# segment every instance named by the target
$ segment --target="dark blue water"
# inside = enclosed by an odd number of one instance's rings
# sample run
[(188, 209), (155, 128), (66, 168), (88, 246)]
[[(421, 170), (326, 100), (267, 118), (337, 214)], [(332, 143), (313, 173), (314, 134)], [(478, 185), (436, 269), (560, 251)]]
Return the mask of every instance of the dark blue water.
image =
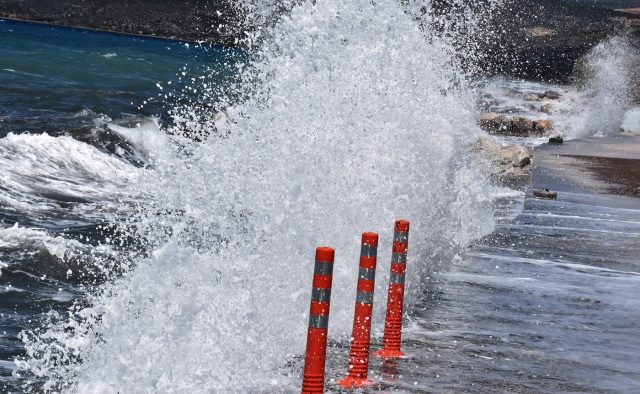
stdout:
[[(170, 127), (175, 110), (186, 103), (198, 102), (204, 108), (214, 108), (216, 96), (209, 94), (206, 98), (187, 88), (194, 78), (207, 77), (209, 82), (227, 86), (234, 75), (234, 63), (245, 55), (238, 49), (187, 42), (109, 33), (0, 19), (0, 268), (0, 392), (20, 392), (22, 377), (12, 375), (14, 358), (25, 355), (19, 332), (39, 329), (44, 315), (64, 311), (83, 297), (87, 290), (105, 279), (104, 273), (113, 269), (97, 266), (115, 261), (106, 255), (96, 259), (96, 251), (113, 232), (104, 222), (106, 216), (116, 212), (123, 196), (116, 196), (120, 178), (126, 177), (127, 168), (148, 165), (130, 142), (113, 132), (109, 127), (146, 124), (161, 133), (160, 126)], [(138, 247), (133, 244), (114, 245), (108, 254), (128, 248), (135, 254)]]
[(238, 50), (210, 45), (109, 33), (6, 20), (0, 21), (0, 136), (9, 132), (54, 133), (91, 123), (93, 115), (77, 117), (82, 110), (115, 118), (127, 116), (157, 116), (167, 121), (167, 112), (175, 103), (185, 99), (198, 99), (197, 95), (184, 91), (184, 82), (198, 76), (215, 74), (213, 79), (221, 82), (230, 77), (229, 67), (223, 65), (239, 54)]

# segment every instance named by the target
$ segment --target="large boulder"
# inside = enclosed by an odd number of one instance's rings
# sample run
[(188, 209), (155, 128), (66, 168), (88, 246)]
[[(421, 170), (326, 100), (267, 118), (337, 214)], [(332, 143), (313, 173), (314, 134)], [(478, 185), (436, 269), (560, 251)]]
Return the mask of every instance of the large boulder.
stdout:
[(530, 174), (533, 155), (533, 150), (527, 146), (517, 145), (504, 145), (495, 139), (488, 137), (480, 137), (476, 144), (476, 150), (485, 161), (485, 168), (490, 174), (505, 177), (518, 177)]
[(534, 120), (532, 123), (535, 133), (542, 135), (546, 134), (553, 130), (554, 121), (550, 119), (537, 119), (539, 120)]
[(484, 114), (480, 116), (479, 121), (480, 126), (487, 132), (496, 134), (507, 133), (508, 124), (510, 122), (506, 116), (499, 114), (495, 112), (490, 112)]
[(532, 120), (526, 118), (513, 116), (511, 119), (510, 126), (510, 131), (509, 129), (511, 135), (523, 136), (527, 136), (535, 134), (534, 125)]
[(543, 119), (532, 120), (527, 118), (516, 116), (510, 117), (493, 112), (480, 115), (478, 122), (482, 129), (491, 134), (497, 135), (525, 137), (536, 136), (542, 136), (550, 132), (553, 128), (553, 120)]

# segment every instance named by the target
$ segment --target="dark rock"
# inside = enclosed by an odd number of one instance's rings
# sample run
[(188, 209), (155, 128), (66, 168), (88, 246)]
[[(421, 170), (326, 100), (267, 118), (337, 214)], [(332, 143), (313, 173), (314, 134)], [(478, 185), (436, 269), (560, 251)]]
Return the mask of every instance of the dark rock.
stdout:
[(555, 100), (560, 99), (561, 95), (559, 92), (557, 92), (549, 90), (550, 91), (546, 91), (542, 96), (541, 94), (541, 98), (547, 98), (545, 99)]
[(531, 163), (531, 157), (524, 157), (519, 161), (518, 166), (519, 168), (523, 168), (530, 165)]
[[(622, 13), (600, 7), (594, 2), (589, 4), (566, 0), (531, 0), (527, 1), (505, 0), (495, 7), (487, 7), (487, 1), (467, 0), (432, 0), (428, 12), (432, 18), (425, 18), (431, 31), (439, 32), (456, 46), (474, 70), (479, 69), (489, 75), (505, 74), (520, 78), (559, 82), (569, 82), (576, 60), (583, 56), (595, 45), (615, 32), (621, 23), (618, 19), (635, 22), (638, 16), (631, 13)], [(163, 0), (131, 0), (127, 1), (101, 0), (0, 0), (0, 16), (65, 25), (116, 31), (141, 32), (145, 34), (191, 40), (200, 40), (224, 44), (232, 44), (245, 37), (245, 31), (256, 27), (248, 25), (240, 2), (233, 0), (193, 0), (186, 2)], [(471, 24), (464, 16), (473, 14), (480, 15), (479, 21), (471, 39), (468, 28)], [(278, 13), (286, 12), (287, 5), (277, 5)]]
[[(505, 0), (500, 2), (490, 11), (486, 1), (468, 0), (431, 0), (434, 5), (432, 12), (436, 18), (443, 18), (447, 21), (442, 23), (444, 35), (453, 36), (456, 45), (461, 49), (461, 53), (475, 53), (478, 60), (476, 64), (488, 75), (508, 75), (519, 78), (565, 83), (570, 82), (575, 62), (586, 54), (597, 44), (617, 32), (621, 24), (613, 19), (617, 14), (615, 10), (604, 8), (605, 1), (545, 0)], [(452, 18), (451, 15), (461, 15), (467, 10), (472, 10), (468, 14), (484, 15), (474, 39), (470, 39), (468, 34), (470, 23), (464, 18)]]
[(510, 123), (510, 119), (508, 122), (508, 118), (503, 115), (494, 112), (490, 112), (480, 116), (479, 121), (480, 126), (486, 131), (490, 133), (500, 134), (503, 133), (508, 133), (508, 123)]
[(479, 125), (487, 132), (491, 134), (526, 137), (529, 136), (541, 136), (553, 129), (553, 121), (540, 119), (536, 120), (532, 120), (525, 118), (516, 116), (512, 117), (505, 116), (494, 112), (490, 112), (482, 115), (479, 119)]
[(563, 137), (559, 136), (554, 136), (549, 138), (549, 144), (563, 144)]
[(549, 189), (539, 189), (541, 190), (536, 190), (533, 192), (533, 196), (537, 198), (550, 199), (556, 199), (557, 197), (557, 192), (550, 191)]
[(518, 145), (502, 145), (500, 142), (489, 137), (480, 137), (475, 145), (476, 151), (480, 152), (483, 157), (488, 160), (488, 165), (486, 169), (492, 175), (503, 177), (519, 177), (526, 176), (530, 173), (533, 154), (533, 150), (530, 147)]
[(518, 117), (512, 117), (509, 132), (513, 135), (529, 135), (537, 133), (534, 128), (534, 124), (532, 120), (526, 118)]

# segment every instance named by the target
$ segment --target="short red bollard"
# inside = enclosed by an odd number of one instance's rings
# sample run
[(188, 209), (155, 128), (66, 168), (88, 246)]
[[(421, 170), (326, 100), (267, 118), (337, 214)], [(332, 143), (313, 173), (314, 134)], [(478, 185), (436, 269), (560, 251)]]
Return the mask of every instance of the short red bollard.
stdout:
[(408, 236), (410, 223), (405, 220), (396, 220), (395, 226), (390, 277), (388, 295), (387, 307), (383, 339), (383, 347), (373, 355), (385, 358), (390, 357), (400, 357), (405, 355), (400, 349), (402, 324), (404, 289), (406, 266), (406, 254), (408, 246)]
[(345, 387), (360, 387), (372, 385), (377, 383), (368, 378), (369, 355), (370, 345), (371, 321), (373, 305), (373, 299), (375, 284), (375, 273), (377, 257), (378, 234), (366, 231), (362, 236), (362, 240), (357, 289), (351, 345), (348, 369), (348, 376), (339, 381), (339, 385)]
[(307, 344), (302, 387), (302, 394), (324, 393), (325, 364), (328, 326), (333, 268), (335, 249), (323, 246), (316, 249), (315, 264), (308, 331)]

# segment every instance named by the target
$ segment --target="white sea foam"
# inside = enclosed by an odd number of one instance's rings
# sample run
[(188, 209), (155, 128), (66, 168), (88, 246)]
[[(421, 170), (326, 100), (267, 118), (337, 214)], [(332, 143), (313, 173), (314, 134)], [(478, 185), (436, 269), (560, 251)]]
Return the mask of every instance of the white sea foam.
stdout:
[(129, 164), (98, 150), (94, 147), (67, 136), (54, 137), (48, 135), (10, 134), (0, 140), (0, 165), (3, 169), (0, 179), (1, 190), (0, 201), (6, 211), (15, 211), (28, 216), (32, 215), (37, 216), (60, 208), (60, 203), (68, 203), (80, 202), (94, 205), (80, 215), (86, 219), (96, 212), (95, 204), (111, 204), (111, 209), (117, 209), (118, 200), (125, 199), (131, 194), (124, 189), (137, 180), (141, 172)]
[(108, 122), (108, 128), (116, 133), (125, 139), (130, 143), (144, 156), (139, 159), (153, 162), (160, 160), (170, 160), (172, 153), (170, 145), (170, 141), (165, 131), (160, 129), (158, 118), (149, 118), (142, 121), (134, 127), (125, 127), (112, 123)]
[(567, 119), (565, 123), (568, 135), (572, 138), (576, 138), (593, 135), (607, 135), (619, 132), (626, 112), (630, 109), (631, 99), (631, 88), (634, 78), (633, 74), (640, 66), (640, 55), (625, 37), (614, 37), (597, 45), (585, 59), (584, 67), (585, 85), (583, 91), (577, 95), (575, 108), (580, 108), (580, 112)]
[[(299, 367), (305, 339), (315, 246), (327, 244), (336, 248), (330, 337), (347, 340), (351, 326), (361, 231), (378, 231), (381, 236), (374, 330), (380, 333), (389, 267), (393, 220), (403, 218), (412, 221), (408, 278), (409, 302), (419, 293), (423, 278), (446, 266), (469, 241), (492, 230), (489, 203), (492, 196), (468, 156), (470, 145), (479, 132), (472, 109), (475, 101), (452, 65), (449, 49), (436, 38), (427, 39), (412, 16), (395, 0), (346, 2), (331, 0), (303, 2), (280, 22), (251, 65), (244, 68), (246, 103), (228, 106), (209, 139), (197, 145), (177, 138), (180, 148), (172, 155), (158, 155), (153, 171), (138, 179), (140, 193), (151, 197), (140, 204), (139, 232), (148, 238), (153, 248), (148, 258), (138, 261), (134, 270), (91, 299), (93, 307), (80, 311), (39, 336), (24, 334), (28, 358), (17, 363), (20, 367), (46, 379), (47, 390), (88, 393), (197, 392), (255, 392), (292, 391), (299, 387), (300, 375), (285, 364), (292, 361)], [(128, 135), (132, 142), (142, 136)]]
[(5, 228), (0, 228), (0, 248), (16, 248), (23, 247), (25, 242), (40, 242), (49, 239), (44, 230), (22, 227), (17, 223), (12, 226)]
[[(42, 250), (63, 263), (67, 263), (72, 262), (80, 265), (72, 267), (76, 270), (81, 271), (88, 267), (83, 265), (89, 261), (98, 265), (104, 265), (104, 262), (100, 261), (102, 257), (113, 254), (112, 248), (106, 244), (95, 246), (83, 243), (77, 240), (63, 236), (52, 234), (45, 230), (37, 228), (32, 228), (21, 226), (17, 223), (10, 227), (0, 228), (0, 252), (7, 254), (18, 253), (24, 255), (21, 260), (28, 260), (28, 256)], [(10, 266), (5, 263), (4, 267)]]

